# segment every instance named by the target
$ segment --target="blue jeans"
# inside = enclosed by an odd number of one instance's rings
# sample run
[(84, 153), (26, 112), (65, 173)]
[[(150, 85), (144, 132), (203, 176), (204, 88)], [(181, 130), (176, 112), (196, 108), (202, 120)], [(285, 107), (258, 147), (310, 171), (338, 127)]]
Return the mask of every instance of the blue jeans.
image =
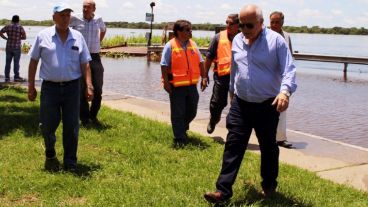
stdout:
[(21, 49), (19, 48), (6, 48), (6, 56), (5, 73), (5, 78), (10, 78), (10, 71), (12, 59), (14, 58), (14, 78), (19, 78), (19, 64), (21, 53)]
[(186, 139), (186, 132), (189, 128), (189, 124), (195, 117), (197, 113), (197, 109), (199, 98), (198, 90), (196, 85), (192, 85), (190, 86), (172, 87), (172, 93), (170, 96), (171, 121), (174, 135), (174, 139), (179, 140)]
[(61, 120), (63, 124), (63, 135), (64, 161), (64, 166), (76, 166), (77, 160), (77, 152), (79, 128), (79, 116), (80, 94), (80, 85), (79, 79), (63, 84), (45, 81), (42, 83), (41, 92), (40, 115), (40, 126), (42, 135), (44, 139), (46, 150), (46, 156), (50, 151), (54, 151), (56, 139), (55, 133)]
[(233, 193), (232, 190), (232, 186), (235, 181), (239, 170), (253, 129), (254, 129), (259, 143), (261, 155), (261, 166), (262, 188), (275, 189), (277, 186), (278, 168), (279, 160), (279, 149), (276, 143), (276, 129), (278, 124), (279, 114), (276, 110), (275, 106), (270, 105), (274, 98), (268, 100), (261, 103), (257, 103), (247, 102), (242, 100), (236, 96), (234, 96), (228, 116), (227, 115), (226, 125), (228, 132), (224, 150), (222, 168), (216, 184), (217, 190), (222, 192), (225, 197), (231, 197)]

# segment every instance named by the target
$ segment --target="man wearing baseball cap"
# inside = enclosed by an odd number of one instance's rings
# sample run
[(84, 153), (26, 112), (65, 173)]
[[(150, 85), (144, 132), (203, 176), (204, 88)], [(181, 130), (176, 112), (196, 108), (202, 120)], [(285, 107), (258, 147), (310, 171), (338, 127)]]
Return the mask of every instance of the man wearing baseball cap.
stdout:
[(93, 90), (87, 87), (85, 91), (80, 91), (80, 81), (85, 81), (88, 86), (92, 85), (90, 68), (88, 63), (91, 59), (87, 46), (83, 37), (80, 32), (69, 28), (69, 24), (72, 10), (68, 4), (62, 3), (58, 3), (53, 8), (53, 20), (55, 25), (43, 30), (38, 34), (34, 43), (29, 53), (31, 57), (29, 67), (29, 72), (28, 99), (33, 102), (37, 96), (37, 92), (35, 88), (35, 76), (39, 60), (42, 59), (41, 63), (39, 76), (42, 81), (40, 101), (40, 128), (45, 144), (45, 153), (46, 157), (45, 166), (45, 170), (53, 172), (59, 171), (60, 166), (55, 149), (56, 137), (55, 133), (61, 120), (63, 124), (63, 140), (64, 154), (63, 165), (65, 170), (76, 173), (77, 167), (77, 154), (79, 127), (79, 117), (80, 93), (84, 93), (88, 100), (93, 100)]

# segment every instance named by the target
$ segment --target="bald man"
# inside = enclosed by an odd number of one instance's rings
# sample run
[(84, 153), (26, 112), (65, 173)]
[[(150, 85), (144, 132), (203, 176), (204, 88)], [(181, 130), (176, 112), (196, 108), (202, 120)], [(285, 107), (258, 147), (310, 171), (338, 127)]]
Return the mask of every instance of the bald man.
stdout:
[(232, 51), (232, 58), (230, 80), (230, 94), (232, 101), (226, 124), (228, 133), (225, 145), (221, 172), (217, 180), (215, 192), (208, 192), (203, 196), (208, 202), (215, 203), (221, 203), (226, 201), (231, 198), (233, 194), (232, 187), (234, 183), (247, 147), (252, 130), (254, 129), (259, 143), (261, 154), (261, 162), (262, 192), (265, 197), (271, 196), (275, 193), (277, 184), (279, 157), (279, 150), (276, 140), (276, 130), (279, 117), (279, 113), (286, 110), (288, 106), (290, 94), (296, 90), (295, 75), (295, 68), (292, 57), (284, 39), (277, 33), (264, 27), (262, 10), (257, 5), (247, 5), (241, 9), (239, 16), (241, 32), (233, 38)]
[[(94, 98), (90, 105), (84, 96), (81, 96), (80, 109), (80, 119), (83, 126), (85, 126), (91, 123), (100, 125), (100, 123), (97, 117), (99, 111), (101, 106), (102, 97), (103, 79), (103, 74), (104, 70), (99, 53), (100, 51), (100, 44), (104, 38), (106, 33), (106, 26), (104, 22), (101, 17), (95, 14), (96, 9), (96, 5), (95, 1), (91, 0), (83, 0), (83, 15), (72, 16), (70, 24), (71, 27), (81, 32), (86, 41), (92, 60), (89, 62), (92, 74), (92, 80), (93, 86), (90, 87), (94, 92)], [(81, 86), (83, 89), (87, 87), (83, 82)]]

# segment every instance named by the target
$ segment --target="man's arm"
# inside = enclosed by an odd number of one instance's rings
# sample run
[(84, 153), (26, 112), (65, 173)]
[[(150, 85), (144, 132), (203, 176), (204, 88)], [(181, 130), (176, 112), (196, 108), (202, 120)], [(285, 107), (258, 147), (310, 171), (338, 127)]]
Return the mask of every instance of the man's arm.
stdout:
[(7, 38), (4, 34), (4, 33), (0, 31), (0, 36), (5, 40), (7, 40)]
[(24, 40), (26, 39), (26, 35), (25, 31), (23, 27), (21, 27), (21, 39)]
[(102, 42), (104, 38), (106, 33), (106, 28), (104, 32), (100, 31), (100, 42)]
[(168, 66), (162, 65), (161, 66), (161, 74), (162, 72), (163, 85), (166, 92), (170, 94), (172, 93), (171, 83), (169, 81), (169, 72), (170, 68)]
[(94, 89), (92, 83), (91, 76), (91, 72), (90, 67), (88, 62), (86, 63), (82, 63), (81, 65), (81, 69), (83, 77), (87, 87), (86, 88), (85, 95), (88, 101), (92, 101), (94, 93)]
[(35, 88), (35, 77), (37, 69), (37, 66), (39, 61), (31, 58), (30, 60), (28, 74), (28, 98), (30, 101), (34, 101), (35, 100), (37, 96), (37, 92)]

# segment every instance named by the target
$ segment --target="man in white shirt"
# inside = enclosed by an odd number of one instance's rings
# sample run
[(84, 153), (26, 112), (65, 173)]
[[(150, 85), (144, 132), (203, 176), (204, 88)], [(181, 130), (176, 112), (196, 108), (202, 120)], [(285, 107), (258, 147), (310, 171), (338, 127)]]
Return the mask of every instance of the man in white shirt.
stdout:
[[(92, 60), (89, 62), (91, 70), (92, 76), (92, 81), (93, 85), (92, 89), (94, 92), (94, 98), (92, 101), (90, 107), (88, 102), (83, 95), (81, 96), (80, 111), (80, 119), (83, 125), (85, 126), (92, 121), (95, 124), (99, 124), (97, 117), (98, 112), (101, 106), (102, 96), (103, 79), (103, 75), (104, 69), (99, 55), (100, 49), (100, 44), (104, 37), (106, 33), (106, 26), (104, 22), (101, 17), (95, 15), (96, 5), (94, 0), (83, 0), (83, 15), (72, 16), (70, 23), (70, 27), (77, 30), (81, 32), (86, 41)], [(87, 86), (82, 83), (82, 90)]]

